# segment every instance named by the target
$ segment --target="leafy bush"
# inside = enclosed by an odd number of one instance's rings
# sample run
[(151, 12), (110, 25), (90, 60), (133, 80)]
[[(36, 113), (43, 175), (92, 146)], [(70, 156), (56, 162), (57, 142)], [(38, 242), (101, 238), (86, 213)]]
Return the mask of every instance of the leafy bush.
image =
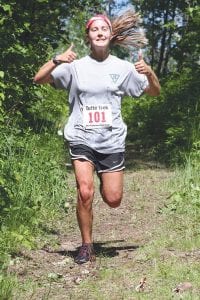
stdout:
[(162, 94), (158, 97), (150, 97), (146, 95), (139, 99), (133, 100), (128, 98), (124, 101), (123, 110), (123, 114), (129, 129), (128, 132), (128, 141), (134, 142), (136, 146), (147, 149), (151, 155), (167, 162), (173, 163), (177, 162), (184, 161), (184, 154), (190, 152), (194, 143), (199, 141), (199, 91), (198, 79), (199, 77), (199, 71), (195, 72), (185, 68), (181, 74), (174, 74), (162, 84)]
[(176, 179), (173, 183), (172, 188), (173, 191), (171, 197), (171, 202), (167, 206), (169, 211), (176, 211), (176, 213), (190, 216), (198, 224), (200, 220), (200, 183), (199, 179), (200, 169), (200, 142), (196, 142), (198, 143), (194, 143), (192, 151), (186, 159), (185, 164), (183, 168), (178, 170), (176, 175)]
[(51, 221), (59, 212), (65, 201), (67, 193), (66, 172), (65, 167), (62, 141), (59, 137), (52, 133), (43, 133), (39, 135), (28, 132), (22, 135), (14, 131), (8, 135), (5, 131), (1, 139), (0, 150), (0, 160), (2, 172), (0, 179), (1, 184), (0, 195), (0, 210), (1, 214), (0, 221), (1, 226), (0, 237), (0, 252), (15, 253), (20, 247), (33, 247), (36, 235), (41, 231), (41, 225)]

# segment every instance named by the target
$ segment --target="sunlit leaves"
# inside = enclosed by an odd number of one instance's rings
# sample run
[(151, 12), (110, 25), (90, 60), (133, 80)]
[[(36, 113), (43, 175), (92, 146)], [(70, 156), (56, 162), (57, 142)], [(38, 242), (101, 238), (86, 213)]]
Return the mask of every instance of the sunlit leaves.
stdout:
[[(0, 76), (1, 82), (0, 99), (2, 103), (1, 107), (8, 119), (14, 122), (21, 122), (25, 124), (33, 124), (37, 119), (36, 113), (38, 108), (38, 96), (35, 91), (40, 89), (40, 87), (35, 88), (32, 79), (40, 66), (52, 57), (57, 49), (63, 46), (66, 49), (70, 40), (74, 40), (77, 45), (76, 51), (82, 51), (84, 44), (80, 37), (82, 31), (82, 27), (85, 22), (82, 17), (84, 10), (90, 12), (99, 6), (101, 1), (79, 1), (77, 4), (73, 1), (64, 2), (59, 0), (55, 1), (43, 0), (30, 1), (14, 0), (10, 2), (2, 0), (0, 6), (0, 40), (1, 46), (0, 59), (1, 71), (5, 73), (4, 78)], [(48, 106), (55, 111), (56, 102), (54, 96), (51, 98), (52, 104)], [(40, 112), (38, 118), (46, 118), (46, 113), (43, 117)], [(44, 93), (43, 88), (40, 93)], [(59, 106), (58, 111), (62, 111)], [(68, 25), (69, 24), (74, 24), (74, 26)], [(46, 96), (45, 91), (43, 98)], [(53, 112), (52, 119), (55, 115)]]
[[(145, 25), (150, 46), (147, 52), (151, 63), (159, 76), (159, 77), (164, 76), (175, 70), (180, 70), (182, 67), (194, 65), (198, 62), (199, 45), (200, 11), (197, 1), (168, 0), (160, 1), (153, 0), (147, 1), (141, 0), (136, 2), (137, 6), (137, 9), (141, 10), (143, 17), (144, 25)], [(134, 5), (136, 1), (132, 1)]]
[(0, 8), (2, 8), (4, 12), (8, 14), (10, 17), (12, 14), (12, 12), (11, 5), (7, 4), (0, 4)]

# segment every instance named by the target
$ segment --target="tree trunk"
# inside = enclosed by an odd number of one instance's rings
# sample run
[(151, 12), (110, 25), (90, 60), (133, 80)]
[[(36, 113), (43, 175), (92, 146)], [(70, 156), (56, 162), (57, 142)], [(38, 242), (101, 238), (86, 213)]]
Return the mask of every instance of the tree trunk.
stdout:
[[(161, 75), (162, 67), (164, 59), (165, 52), (166, 48), (167, 29), (165, 26), (163, 32), (161, 42), (160, 54), (157, 68), (157, 75), (159, 76)], [(169, 11), (170, 0), (168, 0), (167, 3), (167, 5), (164, 17), (164, 25), (166, 25), (168, 23)]]

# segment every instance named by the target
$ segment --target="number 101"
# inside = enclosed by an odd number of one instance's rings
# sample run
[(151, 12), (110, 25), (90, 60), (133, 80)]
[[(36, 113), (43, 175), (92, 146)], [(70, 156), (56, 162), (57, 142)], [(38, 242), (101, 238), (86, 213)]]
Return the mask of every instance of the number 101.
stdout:
[(105, 113), (104, 111), (100, 112), (98, 111), (94, 111), (96, 112), (89, 112), (89, 123), (102, 123), (106, 122)]

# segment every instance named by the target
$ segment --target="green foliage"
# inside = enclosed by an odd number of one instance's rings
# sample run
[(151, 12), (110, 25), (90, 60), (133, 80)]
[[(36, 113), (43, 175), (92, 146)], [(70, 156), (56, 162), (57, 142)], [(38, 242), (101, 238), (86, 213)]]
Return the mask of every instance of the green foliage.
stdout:
[(184, 67), (198, 67), (199, 55), (199, 43), (200, 25), (199, 27), (200, 19), (200, 8), (196, 1), (168, 0), (153, 0), (149, 1), (141, 0), (136, 1), (132, 1), (137, 10), (141, 11), (143, 18), (143, 22), (149, 42), (149, 47), (147, 48), (148, 58), (151, 64), (159, 77), (163, 77), (174, 71), (180, 71)]
[(39, 87), (37, 86), (34, 87), (34, 92), (36, 96), (34, 105), (29, 108), (28, 112), (31, 116), (28, 122), (30, 127), (40, 132), (41, 132), (42, 128), (47, 128), (51, 131), (55, 128), (62, 128), (63, 124), (66, 119), (68, 115), (68, 104), (67, 106), (68, 98), (68, 94), (61, 90), (56, 90), (48, 85), (44, 85)]
[(34, 236), (40, 232), (42, 224), (45, 224), (46, 220), (51, 221), (64, 205), (66, 194), (67, 196), (66, 173), (64, 163), (64, 157), (62, 153), (62, 141), (56, 136), (52, 134), (34, 135), (31, 132), (21, 135), (15, 131), (8, 134), (4, 134), (1, 140), (1, 167), (2, 173), (0, 179), (1, 183), (0, 196), (0, 210), (1, 214), (0, 221), (1, 226), (0, 239), (0, 253), (7, 251), (11, 253), (16, 252), (20, 247), (30, 248), (34, 246)]
[(170, 198), (171, 200), (167, 207), (167, 212), (174, 212), (182, 215), (189, 216), (194, 224), (194, 228), (196, 228), (198, 233), (200, 232), (198, 228), (200, 217), (200, 183), (199, 179), (200, 169), (200, 141), (194, 144), (190, 155), (186, 158), (185, 167), (177, 171), (176, 178), (175, 182), (173, 182), (172, 187), (172, 193)]
[(182, 162), (184, 161), (185, 152), (189, 153), (194, 143), (199, 141), (199, 123), (200, 125), (199, 114), (200, 93), (199, 86), (199, 40), (200, 9), (196, 1), (176, 1), (172, 0), (160, 1), (141, 1), (134, 2), (137, 10), (141, 10), (143, 17), (143, 23), (147, 30), (147, 35), (149, 39), (149, 47), (145, 52), (146, 56), (145, 59), (150, 62), (156, 71), (157, 75), (161, 78), (162, 92), (160, 96), (156, 98), (145, 96), (131, 104), (127, 102), (132, 100), (126, 99), (123, 106), (124, 117), (129, 127), (128, 136), (128, 140), (135, 143), (138, 149), (145, 148), (149, 150), (149, 153), (155, 157), (171, 163)]
[(4, 274), (0, 272), (0, 299), (4, 300), (11, 299), (12, 299), (12, 293), (13, 289), (16, 285), (16, 281), (15, 278), (11, 277), (12, 276), (4, 275)]
[(16, 280), (6, 275), (7, 266), (11, 257), (16, 254), (22, 249), (31, 249), (37, 246), (38, 242), (45, 243), (47, 234), (54, 229), (55, 220), (68, 211), (69, 206), (66, 206), (67, 199), (71, 197), (71, 191), (67, 184), (67, 174), (65, 166), (65, 155), (63, 147), (63, 139), (59, 137), (53, 131), (35, 134), (30, 130), (22, 133), (17, 129), (10, 127), (3, 131), (0, 141), (0, 166), (1, 170), (0, 179), (0, 299), (11, 299), (13, 289), (17, 284)]
[[(40, 101), (40, 96), (38, 97), (39, 86), (36, 90), (32, 80), (39, 67), (52, 57), (54, 53), (61, 43), (65, 44), (65, 48), (69, 46), (72, 28), (68, 28), (69, 20), (77, 19), (76, 14), (83, 9), (91, 13), (98, 7), (101, 7), (101, 1), (80, 1), (77, 3), (73, 1), (64, 2), (59, 0), (55, 1), (43, 1), (39, 0), (35, 1), (13, 1), (7, 5), (7, 1), (3, 0), (0, 5), (0, 14), (1, 24), (0, 28), (1, 44), (0, 63), (1, 67), (0, 74), (0, 86), (1, 90), (0, 95), (0, 114), (1, 112), (0, 122), (7, 125), (9, 123), (20, 124), (20, 126), (32, 126), (36, 121), (36, 116), (35, 111), (38, 109), (34, 107), (36, 102)], [(79, 23), (79, 27), (83, 26), (83, 23)], [(41, 93), (45, 90), (41, 89)], [(43, 95), (46, 96), (46, 91)], [(42, 117), (45, 121), (45, 116)]]
[(200, 7), (198, 4), (197, 6), (197, 1), (192, 1), (185, 9), (184, 14), (185, 22), (185, 26), (182, 26), (180, 34), (181, 36), (177, 42), (177, 46), (174, 50), (173, 56), (177, 63), (177, 66), (180, 71), (184, 67), (189, 67), (195, 70), (195, 69), (199, 67), (199, 58), (200, 46), (199, 42), (200, 28)]
[(162, 86), (162, 92), (160, 96), (156, 98), (152, 98), (148, 96), (144, 96), (138, 100), (131, 103), (131, 107), (127, 106), (127, 102), (132, 100), (128, 98), (125, 102), (123, 108), (126, 124), (127, 122), (129, 128), (128, 133), (128, 140), (139, 146), (147, 149), (156, 157), (171, 163), (179, 161), (185, 158), (181, 155), (186, 152), (190, 152), (193, 144), (199, 140), (199, 87), (198, 83), (199, 71), (192, 71), (188, 68), (183, 70), (182, 74), (175, 74), (168, 78)]

